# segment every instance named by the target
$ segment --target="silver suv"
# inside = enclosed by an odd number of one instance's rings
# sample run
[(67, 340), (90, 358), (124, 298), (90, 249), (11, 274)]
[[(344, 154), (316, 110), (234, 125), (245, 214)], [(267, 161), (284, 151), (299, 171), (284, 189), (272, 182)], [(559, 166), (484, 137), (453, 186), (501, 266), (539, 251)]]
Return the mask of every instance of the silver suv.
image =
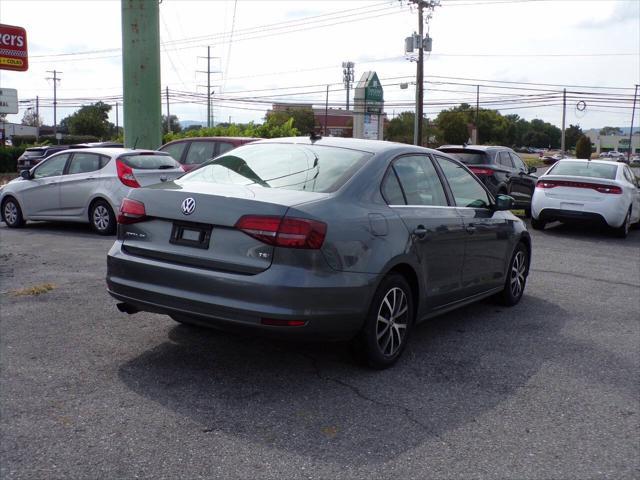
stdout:
[(176, 179), (184, 173), (179, 163), (166, 153), (146, 150), (134, 150), (122, 148), (85, 148), (76, 150), (66, 150), (51, 156), (29, 170), (22, 171), (20, 177), (10, 182), (0, 190), (0, 211), (3, 221), (11, 228), (23, 226), (26, 220), (43, 220), (89, 222), (96, 232), (103, 235), (114, 234), (116, 227), (116, 212), (131, 189)]

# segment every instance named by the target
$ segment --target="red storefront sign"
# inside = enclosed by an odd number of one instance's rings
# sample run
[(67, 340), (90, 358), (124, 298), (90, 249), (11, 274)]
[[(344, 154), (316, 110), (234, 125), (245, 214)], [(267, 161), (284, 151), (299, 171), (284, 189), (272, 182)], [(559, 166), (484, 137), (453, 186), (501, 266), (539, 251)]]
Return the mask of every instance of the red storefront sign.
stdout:
[(0, 69), (6, 70), (25, 71), (28, 69), (28, 61), (27, 38), (25, 28), (3, 24), (0, 24)]

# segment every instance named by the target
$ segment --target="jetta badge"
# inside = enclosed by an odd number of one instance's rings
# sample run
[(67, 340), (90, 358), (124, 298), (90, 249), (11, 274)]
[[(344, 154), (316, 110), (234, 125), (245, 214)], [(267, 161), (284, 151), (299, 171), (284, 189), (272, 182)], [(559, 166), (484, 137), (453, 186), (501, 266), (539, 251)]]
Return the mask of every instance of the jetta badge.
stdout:
[(185, 215), (189, 215), (193, 213), (195, 209), (196, 203), (194, 199), (190, 197), (184, 200), (181, 205), (181, 209), (183, 214)]

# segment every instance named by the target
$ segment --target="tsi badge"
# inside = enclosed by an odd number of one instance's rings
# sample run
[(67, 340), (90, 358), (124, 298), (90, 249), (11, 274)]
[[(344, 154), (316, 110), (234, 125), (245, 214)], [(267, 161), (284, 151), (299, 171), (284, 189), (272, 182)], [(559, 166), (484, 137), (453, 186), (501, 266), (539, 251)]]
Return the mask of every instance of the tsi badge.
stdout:
[(183, 214), (185, 215), (189, 215), (193, 213), (195, 209), (196, 205), (196, 203), (194, 199), (190, 197), (184, 200), (181, 205), (181, 209)]

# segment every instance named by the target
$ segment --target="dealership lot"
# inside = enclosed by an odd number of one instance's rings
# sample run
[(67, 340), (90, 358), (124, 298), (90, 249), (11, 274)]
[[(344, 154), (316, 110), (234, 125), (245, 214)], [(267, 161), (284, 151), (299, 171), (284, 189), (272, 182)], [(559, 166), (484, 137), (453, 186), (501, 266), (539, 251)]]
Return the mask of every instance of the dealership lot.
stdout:
[(1, 363), (0, 476), (4, 478), (196, 478), (217, 476), (227, 478), (637, 478), (640, 472), (639, 418), (640, 312), (640, 231), (634, 230), (625, 241), (600, 232), (564, 227), (531, 232), (534, 246), (532, 269), (523, 302), (509, 310), (486, 300), (417, 327), (406, 354), (394, 368), (380, 372), (355, 366), (343, 344), (292, 344), (179, 326), (167, 317), (144, 313), (128, 316), (117, 311), (105, 288), (106, 254), (114, 239), (94, 236), (86, 226), (34, 223), (19, 231), (0, 226), (0, 359)]

